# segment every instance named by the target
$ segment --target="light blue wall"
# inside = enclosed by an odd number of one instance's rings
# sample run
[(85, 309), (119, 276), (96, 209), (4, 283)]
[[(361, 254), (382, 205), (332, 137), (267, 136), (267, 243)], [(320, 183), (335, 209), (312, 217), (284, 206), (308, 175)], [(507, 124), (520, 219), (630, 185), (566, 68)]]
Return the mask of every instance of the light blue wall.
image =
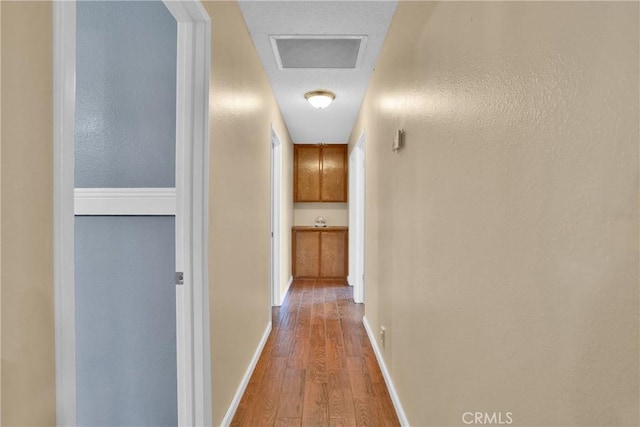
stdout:
[(177, 23), (161, 1), (79, 1), (77, 5), (76, 148), (76, 187), (175, 187), (176, 60), (177, 40)]
[(79, 426), (177, 426), (177, 396), (175, 298), (175, 256), (174, 217), (88, 216), (76, 216), (76, 274), (77, 404)]
[[(176, 309), (175, 292), (175, 217), (111, 216), (77, 216), (75, 229), (77, 374), (77, 413), (79, 426), (176, 426), (177, 422)], [(130, 2), (106, 2), (80, 1), (77, 7), (76, 187), (175, 187), (176, 53), (177, 28), (175, 20), (160, 1)]]

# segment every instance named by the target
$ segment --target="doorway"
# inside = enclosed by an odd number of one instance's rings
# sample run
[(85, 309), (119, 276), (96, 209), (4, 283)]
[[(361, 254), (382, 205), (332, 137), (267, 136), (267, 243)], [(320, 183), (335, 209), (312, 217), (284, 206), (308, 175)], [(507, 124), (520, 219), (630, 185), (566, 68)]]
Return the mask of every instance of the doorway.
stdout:
[[(206, 232), (208, 137), (208, 83), (210, 55), (210, 21), (199, 2), (185, 1), (158, 2), (54, 2), (54, 160), (54, 266), (55, 270), (57, 419), (59, 425), (75, 425), (79, 423), (164, 424), (183, 425), (210, 424), (211, 408)], [(121, 84), (121, 76), (137, 67), (156, 67), (162, 60), (148, 48), (142, 61), (130, 52), (130, 61), (115, 61), (114, 50), (120, 46), (131, 47), (137, 43), (144, 48), (159, 42), (172, 54), (173, 86), (154, 69), (135, 84), (118, 88), (106, 84), (83, 95), (83, 76)], [(160, 40), (165, 36), (115, 33), (100, 28), (107, 16), (121, 14), (116, 21), (142, 33), (148, 30), (144, 23), (149, 17), (173, 23), (172, 40)], [(80, 63), (85, 42), (97, 41), (106, 47), (90, 60)], [(76, 31), (94, 15), (93, 26), (79, 38)], [(110, 105), (114, 98), (125, 99), (131, 95), (131, 103)], [(161, 122), (146, 126), (147, 114)], [(112, 69), (117, 78), (105, 78), (106, 69)], [(135, 102), (152, 102), (153, 106), (134, 106)], [(146, 86), (155, 81), (164, 83), (154, 89)], [(144, 98), (157, 92), (160, 96), (151, 100)], [(105, 101), (99, 105), (92, 104), (97, 98)], [(153, 145), (143, 150), (144, 140)], [(157, 142), (168, 134), (168, 141)]]
[(349, 157), (349, 183), (350, 189), (349, 222), (349, 275), (348, 282), (353, 288), (353, 294), (354, 302), (359, 303), (364, 303), (364, 271), (365, 260), (364, 256), (365, 248), (365, 132), (363, 132), (356, 143)]

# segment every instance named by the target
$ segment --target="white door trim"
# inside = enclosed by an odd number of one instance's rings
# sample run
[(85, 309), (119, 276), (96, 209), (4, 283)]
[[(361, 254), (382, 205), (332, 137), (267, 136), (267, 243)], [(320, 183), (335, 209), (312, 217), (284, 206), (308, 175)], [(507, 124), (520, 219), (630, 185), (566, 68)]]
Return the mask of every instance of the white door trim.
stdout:
[(76, 6), (75, 2), (57, 1), (53, 5), (54, 21), (54, 57), (53, 61), (54, 81), (54, 232), (54, 286), (55, 320), (56, 390), (57, 426), (76, 426), (76, 377), (74, 259), (74, 160), (75, 108), (75, 96)]
[[(163, 2), (178, 21), (177, 118), (176, 188), (184, 188), (175, 194), (175, 215), (184, 219), (176, 222), (177, 270), (185, 272), (185, 286), (176, 286), (176, 296), (178, 348), (178, 420), (180, 425), (211, 425), (211, 390), (209, 328), (209, 303), (207, 274), (208, 202), (208, 145), (210, 46), (210, 18), (198, 0), (172, 0)], [(57, 425), (76, 426), (76, 393), (74, 247), (74, 169), (76, 1), (55, 1), (54, 6), (54, 282), (55, 306)]]
[(280, 269), (281, 261), (281, 243), (282, 239), (281, 230), (282, 170), (282, 145), (279, 137), (271, 125), (270, 132), (271, 160), (271, 250), (271, 306), (280, 306), (284, 297), (281, 293), (281, 283), (282, 281)]
[(348, 192), (349, 196), (348, 203), (348, 240), (349, 244), (348, 251), (348, 272), (347, 281), (348, 285), (353, 287), (355, 286), (356, 268), (356, 249), (355, 251), (356, 243), (356, 187), (356, 148), (354, 147), (349, 154), (348, 175)]
[(355, 291), (356, 298), (356, 302), (360, 303), (364, 303), (365, 291), (365, 243), (366, 203), (366, 156), (365, 133), (364, 130), (356, 145), (358, 153), (356, 168), (357, 175), (356, 190), (358, 196), (357, 203), (358, 209), (356, 214), (357, 234), (357, 244), (356, 248), (357, 258), (357, 279), (358, 287)]
[(364, 303), (364, 287), (365, 215), (365, 132), (363, 131), (351, 152), (349, 160), (350, 197), (349, 214), (349, 239), (350, 243), (349, 250), (349, 284), (354, 287), (353, 292), (354, 303)]
[(177, 192), (176, 213), (185, 219), (177, 228), (176, 245), (179, 250), (176, 268), (184, 273), (185, 286), (176, 287), (177, 317), (177, 328), (182, 339), (178, 339), (178, 378), (184, 378), (178, 384), (178, 423), (183, 426), (212, 424), (210, 341), (209, 327), (208, 256), (208, 204), (209, 138), (209, 88), (211, 41), (211, 27), (210, 18), (198, 0), (166, 0), (162, 1), (178, 22), (177, 116), (176, 133), (178, 142), (177, 162), (183, 165), (182, 170), (177, 167), (176, 184), (191, 191)]

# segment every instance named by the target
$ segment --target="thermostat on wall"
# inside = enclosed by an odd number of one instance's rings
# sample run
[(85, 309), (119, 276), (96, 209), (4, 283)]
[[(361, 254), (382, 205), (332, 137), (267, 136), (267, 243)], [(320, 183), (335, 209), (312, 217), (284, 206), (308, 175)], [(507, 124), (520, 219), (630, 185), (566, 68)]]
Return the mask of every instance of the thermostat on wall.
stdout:
[(397, 153), (398, 152), (403, 148), (404, 140), (404, 131), (400, 129), (395, 133), (392, 147), (392, 151)]

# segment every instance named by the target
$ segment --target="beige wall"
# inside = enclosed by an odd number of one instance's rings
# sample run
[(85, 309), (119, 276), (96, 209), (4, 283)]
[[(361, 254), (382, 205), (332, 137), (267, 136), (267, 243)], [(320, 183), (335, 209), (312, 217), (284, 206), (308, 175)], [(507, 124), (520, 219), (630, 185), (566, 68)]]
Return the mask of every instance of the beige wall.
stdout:
[(52, 113), (52, 8), (49, 2), (2, 2), (1, 6), (1, 154), (1, 265), (1, 335), (2, 407), (0, 423), (5, 426), (22, 425), (55, 425), (55, 383), (52, 239)]
[[(367, 193), (366, 244), (366, 314), (375, 332), (381, 324), (389, 329), (384, 356), (411, 424), (437, 426), (461, 425), (464, 411), (512, 412), (515, 426), (639, 425), (638, 278), (638, 168), (639, 62), (638, 3), (604, 2), (401, 2), (398, 7), (351, 140), (351, 147), (366, 128)], [(406, 149), (395, 155), (390, 148), (395, 129), (406, 131)]]
[[(292, 146), (270, 87), (238, 6), (236, 2), (206, 2), (205, 7), (212, 19), (212, 65), (210, 95), (211, 117), (210, 127), (211, 143), (210, 172), (209, 273), (210, 287), (213, 396), (213, 420), (215, 425), (219, 425), (250, 362), (251, 358), (270, 319), (269, 267), (270, 217), (270, 124), (272, 122), (284, 146), (283, 165), (287, 173), (283, 185), (283, 230), (290, 228), (292, 219), (291, 170)], [(284, 233), (283, 279), (290, 277), (290, 233)]]
[(310, 226), (314, 225), (316, 217), (322, 216), (326, 219), (328, 226), (348, 226), (348, 203), (294, 203), (294, 225), (301, 226)]
[(2, 230), (2, 196), (1, 192), (2, 180), (2, 105), (2, 48), (1, 50), (2, 42), (2, 3), (0, 3), (0, 425), (2, 425), (2, 346), (2, 341), (1, 337), (2, 327), (2, 279), (1, 281), (2, 273), (2, 246), (1, 242)]

